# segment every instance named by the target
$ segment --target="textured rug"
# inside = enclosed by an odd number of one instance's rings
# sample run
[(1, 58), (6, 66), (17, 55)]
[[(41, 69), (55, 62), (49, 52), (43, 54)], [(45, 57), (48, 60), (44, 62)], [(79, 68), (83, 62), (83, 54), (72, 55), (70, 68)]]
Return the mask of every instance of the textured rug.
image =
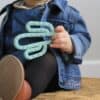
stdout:
[(83, 78), (82, 81), (81, 89), (80, 90), (72, 91), (59, 91), (51, 93), (46, 93), (40, 94), (40, 95), (33, 99), (31, 100), (100, 100), (100, 79), (90, 78)]

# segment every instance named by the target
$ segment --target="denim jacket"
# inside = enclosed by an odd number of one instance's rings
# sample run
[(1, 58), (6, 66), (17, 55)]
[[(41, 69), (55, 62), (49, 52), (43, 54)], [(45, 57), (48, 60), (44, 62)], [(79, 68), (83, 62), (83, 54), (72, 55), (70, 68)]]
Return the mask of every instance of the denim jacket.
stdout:
[[(82, 59), (84, 55), (89, 47), (91, 42), (91, 38), (88, 32), (87, 28), (83, 19), (79, 12), (74, 8), (68, 5), (67, 1), (65, 0), (51, 0), (47, 5), (46, 3), (42, 14), (40, 15), (42, 16), (38, 16), (36, 20), (45, 21), (47, 21), (53, 24), (55, 28), (58, 25), (63, 25), (68, 32), (69, 32), (74, 48), (74, 52), (73, 54), (61, 53), (60, 55), (58, 51), (57, 53), (55, 49), (51, 49), (55, 56), (58, 64), (58, 70), (59, 82), (59, 86), (64, 89), (78, 89), (80, 88), (81, 76), (80, 70), (78, 64), (80, 64), (82, 63)], [(2, 22), (0, 32), (0, 57), (1, 59), (4, 55), (4, 48), (5, 46), (3, 45), (5, 40), (5, 35), (3, 34), (4, 28), (7, 22), (9, 22), (8, 17), (8, 16), (10, 13), (11, 5), (7, 5), (1, 12), (1, 14), (6, 11), (7, 15), (6, 16)], [(25, 60), (22, 54), (22, 51), (14, 51), (13, 48), (9, 52), (9, 46), (12, 42), (12, 41), (14, 34), (12, 34), (12, 37), (9, 37), (7, 38), (5, 43), (6, 43), (8, 47), (7, 50), (8, 52), (18, 57), (24, 64)], [(15, 22), (12, 26), (16, 30), (17, 30), (16, 28), (17, 26)], [(12, 20), (14, 17), (14, 15), (9, 17), (11, 17)], [(32, 9), (29, 11), (32, 12)], [(25, 21), (24, 17), (24, 15), (23, 18)], [(20, 27), (23, 28), (24, 30), (24, 27)], [(19, 13), (18, 16), (20, 16)], [(29, 20), (28, 18), (27, 22)], [(46, 39), (46, 37), (43, 38)], [(30, 19), (32, 20), (31, 17)]]

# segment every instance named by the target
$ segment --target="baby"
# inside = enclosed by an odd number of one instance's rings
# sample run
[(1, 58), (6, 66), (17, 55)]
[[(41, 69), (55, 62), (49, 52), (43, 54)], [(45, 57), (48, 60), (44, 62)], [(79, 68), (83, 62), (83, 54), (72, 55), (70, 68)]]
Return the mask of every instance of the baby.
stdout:
[[(6, 18), (2, 21), (0, 35), (0, 58), (3, 58), (4, 56), (11, 55), (21, 62), (23, 66), (25, 73), (25, 79), (30, 86), (32, 90), (32, 96), (30, 97), (34, 97), (41, 93), (53, 91), (61, 89), (68, 90), (72, 90), (79, 89), (80, 87), (80, 83), (81, 79), (80, 72), (78, 65), (82, 63), (82, 59), (84, 55), (89, 47), (91, 42), (91, 38), (88, 32), (87, 28), (83, 19), (79, 12), (74, 8), (68, 5), (68, 1), (66, 0), (20, 0), (6, 6), (1, 12), (2, 15), (5, 12), (7, 12)], [(29, 60), (25, 59), (24, 54), (23, 55), (24, 50), (19, 50), (15, 48), (14, 43), (13, 43), (16, 36), (23, 33), (27, 33), (25, 26), (29, 21), (47, 22), (52, 24), (53, 25), (55, 29), (55, 33), (51, 38), (51, 43), (48, 47), (47, 52), (42, 56), (35, 59)], [(24, 45), (25, 44), (36, 43), (41, 41), (48, 40), (48, 38), (43, 36), (44, 37), (26, 38), (20, 41), (20, 43)], [(33, 25), (32, 29), (36, 28)]]

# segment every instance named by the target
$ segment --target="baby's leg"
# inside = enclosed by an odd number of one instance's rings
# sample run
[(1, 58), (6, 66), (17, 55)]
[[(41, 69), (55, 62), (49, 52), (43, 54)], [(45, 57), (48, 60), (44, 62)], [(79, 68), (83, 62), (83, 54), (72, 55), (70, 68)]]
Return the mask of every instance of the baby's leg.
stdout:
[[(0, 62), (0, 98), (2, 98), (4, 100), (29, 100), (29, 98), (31, 95), (31, 89), (29, 85), (25, 80), (24, 82), (24, 72), (23, 67), (20, 61), (15, 57), (11, 55), (7, 55), (9, 56), (5, 56)], [(27, 94), (27, 95), (25, 94), (26, 92)]]
[(32, 88), (32, 97), (34, 97), (43, 92), (44, 92), (51, 81), (52, 79), (55, 75), (57, 71), (57, 65), (55, 56), (50, 52), (47, 53), (43, 56), (39, 58), (35, 59), (32, 61), (31, 61), (28, 63), (27, 64), (25, 67), (25, 70), (26, 74), (25, 72), (26, 77), (26, 81), (27, 79), (30, 84)]

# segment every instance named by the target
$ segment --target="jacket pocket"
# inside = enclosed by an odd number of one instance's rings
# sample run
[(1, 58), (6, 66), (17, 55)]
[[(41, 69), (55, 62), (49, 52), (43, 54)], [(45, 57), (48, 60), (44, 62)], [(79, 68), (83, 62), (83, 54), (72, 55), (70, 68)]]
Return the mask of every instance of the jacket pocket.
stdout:
[(71, 34), (72, 29), (73, 27), (73, 23), (69, 20), (67, 21), (59, 19), (51, 18), (47, 20), (49, 21), (47, 22), (51, 22), (49, 23), (53, 24), (54, 27), (57, 27), (59, 25), (65, 26), (63, 27)]

